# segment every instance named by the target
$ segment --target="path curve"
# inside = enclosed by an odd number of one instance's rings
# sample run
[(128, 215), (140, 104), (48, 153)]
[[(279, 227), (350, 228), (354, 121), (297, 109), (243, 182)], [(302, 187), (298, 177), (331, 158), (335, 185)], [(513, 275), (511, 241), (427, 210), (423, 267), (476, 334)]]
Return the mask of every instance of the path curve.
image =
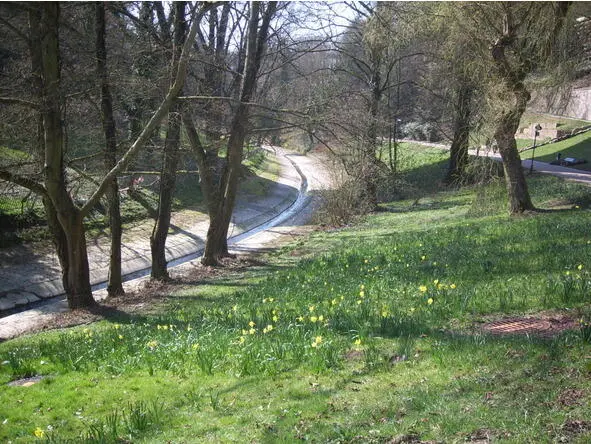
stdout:
[[(229, 246), (232, 251), (239, 252), (256, 250), (263, 245), (272, 245), (275, 239), (290, 231), (292, 227), (308, 223), (314, 210), (314, 192), (326, 186), (326, 179), (325, 161), (316, 156), (304, 156), (288, 153), (278, 147), (273, 147), (278, 159), (284, 159), (282, 166), (282, 173), (275, 190), (270, 194), (275, 197), (255, 202), (237, 202), (234, 230), (234, 234), (229, 240)], [(68, 311), (67, 302), (63, 294), (37, 304), (32, 308), (0, 318), (0, 340), (16, 337), (32, 329), (32, 327), (54, 313)], [(202, 247), (196, 248), (191, 245), (193, 250), (177, 256), (169, 261), (170, 269), (187, 262), (193, 261), (202, 255)], [(138, 283), (150, 273), (144, 266), (144, 270), (135, 270), (126, 274), (125, 288), (137, 288)], [(92, 289), (96, 299), (100, 300), (106, 297), (105, 283), (99, 283)], [(241, 229), (239, 225), (244, 218), (254, 220), (247, 229)], [(282, 193), (290, 190), (294, 192), (286, 198)], [(283, 199), (281, 206), (271, 205)], [(208, 226), (203, 226), (203, 239)], [(260, 214), (266, 214), (265, 218), (259, 218)], [(177, 247), (175, 251), (183, 251)], [(258, 207), (258, 211), (251, 208)]]

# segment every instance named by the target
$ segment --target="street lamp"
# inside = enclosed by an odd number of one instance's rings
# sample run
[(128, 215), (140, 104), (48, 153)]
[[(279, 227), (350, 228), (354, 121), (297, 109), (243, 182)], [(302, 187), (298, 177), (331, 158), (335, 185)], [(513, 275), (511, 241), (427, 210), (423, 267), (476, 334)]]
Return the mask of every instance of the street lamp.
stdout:
[(534, 141), (532, 151), (531, 163), (530, 168), (530, 174), (534, 173), (533, 172), (533, 165), (536, 145), (537, 135), (538, 137), (542, 128), (540, 124), (536, 124), (534, 128)]

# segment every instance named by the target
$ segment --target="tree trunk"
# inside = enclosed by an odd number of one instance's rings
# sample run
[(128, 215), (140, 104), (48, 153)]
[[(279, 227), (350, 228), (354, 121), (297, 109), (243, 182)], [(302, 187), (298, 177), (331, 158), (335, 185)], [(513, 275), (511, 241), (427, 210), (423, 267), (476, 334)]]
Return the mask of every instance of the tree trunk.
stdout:
[(461, 180), (464, 175), (468, 160), (468, 155), (471, 111), (472, 87), (465, 81), (461, 80), (457, 90), (457, 100), (454, 112), (454, 134), (452, 143), (450, 149), (450, 159), (449, 168), (446, 179), (446, 183), (454, 183)]
[(66, 294), (70, 294), (69, 282), (66, 278), (69, 269), (68, 246), (66, 235), (59, 222), (56, 211), (49, 197), (43, 197), (43, 203), (49, 230), (52, 236), (52, 243), (54, 244), (62, 272), (62, 283)]
[[(168, 126), (164, 150), (164, 160), (160, 180), (158, 216), (150, 238), (152, 260), (151, 279), (165, 280), (169, 278), (166, 257), (166, 241), (170, 224), (172, 203), (176, 182), (176, 172), (179, 160), (179, 154), (181, 119), (180, 108), (177, 100), (169, 110)], [(174, 3), (175, 12), (173, 73), (176, 72), (186, 34), (185, 10), (186, 2), (178, 2)]]
[(372, 77), (370, 83), (372, 89), (369, 110), (369, 116), (370, 120), (365, 137), (365, 145), (363, 149), (361, 170), (364, 189), (364, 194), (367, 202), (371, 208), (376, 209), (378, 205), (377, 189), (378, 191), (377, 183), (380, 173), (379, 161), (377, 158), (377, 149), (378, 121), (379, 105), (382, 95), (380, 69), (380, 63), (379, 59), (372, 61)]
[[(41, 38), (40, 34), (41, 18), (41, 8), (32, 8), (28, 10), (29, 24), (29, 48), (31, 59), (31, 84), (33, 95), (37, 97), (43, 97), (43, 82), (42, 75), (43, 65), (41, 49)], [(67, 270), (69, 266), (67, 242), (65, 234), (59, 222), (56, 210), (49, 196), (43, 196), (42, 200), (47, 221), (48, 226), (60, 265), (61, 270)], [(35, 158), (42, 164), (44, 159), (44, 134), (43, 117), (40, 113), (38, 117), (36, 140)], [(62, 277), (62, 283), (66, 294), (69, 294), (68, 282), (64, 274)]]
[(530, 197), (515, 138), (515, 134), (518, 128), (521, 117), (525, 109), (525, 105), (528, 100), (529, 94), (521, 96), (515, 109), (508, 112), (501, 118), (494, 134), (502, 159), (506, 182), (509, 200), (509, 211), (512, 215), (535, 209)]
[[(107, 171), (111, 170), (116, 164), (116, 155), (117, 149), (116, 132), (107, 67), (107, 56), (105, 40), (105, 4), (98, 1), (95, 5), (96, 19), (96, 44), (97, 72), (101, 87), (101, 108), (103, 128), (106, 143), (105, 150), (105, 166)], [(120, 210), (119, 189), (116, 176), (106, 193), (108, 202), (108, 212), (111, 244), (107, 291), (110, 297), (124, 294), (122, 282), (121, 251), (122, 241), (122, 228)]]
[(62, 113), (60, 83), (59, 41), (58, 37), (59, 21), (59, 4), (55, 2), (42, 3), (41, 27), (42, 77), (43, 81), (42, 112), (44, 132), (45, 160), (44, 174), (47, 193), (55, 210), (59, 224), (65, 234), (67, 249), (67, 268), (63, 270), (64, 286), (67, 291), (68, 304), (70, 308), (80, 308), (94, 305), (89, 279), (89, 272), (83, 218), (79, 209), (75, 206), (67, 189), (64, 167), (64, 140), (62, 124)]
[(169, 115), (169, 124), (165, 143), (163, 168), (161, 174), (160, 182), (158, 215), (150, 239), (152, 262), (151, 278), (161, 280), (169, 279), (165, 254), (165, 249), (167, 236), (170, 225), (172, 203), (176, 182), (176, 174), (179, 158), (180, 115), (178, 111), (178, 103), (172, 106)]
[(67, 295), (69, 308), (74, 309), (87, 307), (95, 305), (90, 284), (89, 267), (83, 218), (79, 210), (77, 210), (65, 217), (60, 214), (60, 224), (65, 227), (65, 230), (68, 248), (68, 265), (67, 269), (63, 270), (68, 291)]
[(246, 133), (245, 124), (248, 118), (247, 105), (241, 102), (238, 110), (235, 116), (231, 129), (231, 137), (228, 144), (227, 162), (222, 179), (220, 199), (212, 215), (210, 215), (210, 222), (205, 245), (204, 255), (201, 261), (203, 265), (217, 265), (220, 259), (229, 255), (227, 243), (227, 236), (237, 192), (238, 177), (239, 177), (243, 151), (243, 145)]
[(274, 16), (277, 6), (276, 2), (270, 2), (264, 14), (260, 29), (258, 28), (260, 3), (251, 1), (247, 35), (246, 56), (240, 91), (240, 101), (232, 121), (227, 150), (227, 160), (219, 187), (218, 199), (215, 210), (210, 216), (210, 225), (208, 230), (204, 254), (201, 261), (203, 265), (217, 265), (220, 258), (228, 255), (227, 236), (235, 201), (245, 138), (246, 138), (249, 113), (248, 103), (252, 96), (256, 87), (258, 73), (263, 56), (271, 18)]
[(509, 202), (509, 211), (511, 215), (535, 209), (531, 200), (516, 143), (515, 136), (522, 116), (531, 97), (523, 82), (527, 74), (526, 68), (518, 63), (512, 66), (505, 53), (505, 49), (511, 46), (515, 40), (511, 10), (507, 8), (504, 19), (505, 26), (503, 36), (498, 39), (490, 50), (498, 75), (502, 82), (506, 93), (503, 98), (505, 110), (499, 119), (495, 131), (494, 136), (501, 155), (504, 169)]

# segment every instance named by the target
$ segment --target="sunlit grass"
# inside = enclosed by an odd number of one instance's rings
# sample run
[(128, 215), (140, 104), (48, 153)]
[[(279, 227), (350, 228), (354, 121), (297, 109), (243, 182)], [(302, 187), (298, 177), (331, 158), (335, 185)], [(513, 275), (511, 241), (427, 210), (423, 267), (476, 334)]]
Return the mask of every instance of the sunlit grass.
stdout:
[[(555, 160), (558, 153), (561, 153), (561, 158), (572, 157), (584, 159), (589, 163), (572, 166), (575, 168), (589, 171), (591, 168), (591, 132), (587, 132), (577, 136), (558, 142), (546, 145), (536, 148), (535, 153), (535, 160), (546, 162), (551, 162)], [(530, 158), (531, 154), (531, 150), (522, 154), (522, 158)]]
[[(510, 442), (586, 441), (590, 431), (573, 432), (569, 421), (585, 421), (589, 417), (590, 347), (583, 328), (552, 339), (490, 337), (483, 334), (477, 325), (488, 319), (547, 310), (562, 310), (588, 320), (591, 291), (591, 239), (588, 228), (589, 192), (586, 187), (535, 176), (529, 183), (537, 206), (560, 211), (508, 219), (501, 183), (385, 204), (382, 210), (351, 229), (317, 233), (268, 257), (265, 265), (234, 275), (174, 291), (166, 308), (152, 315), (134, 315), (86, 326), (0, 343), (0, 383), (39, 374), (47, 377), (32, 387), (6, 387), (1, 393), (0, 440), (30, 443), (40, 431), (54, 439), (80, 439), (98, 434), (141, 442), (294, 442), (384, 442), (405, 435), (447, 442), (464, 442), (483, 433)], [(433, 157), (417, 158), (407, 170), (426, 180), (442, 160), (436, 152)], [(127, 427), (129, 419), (135, 410), (139, 426)]]

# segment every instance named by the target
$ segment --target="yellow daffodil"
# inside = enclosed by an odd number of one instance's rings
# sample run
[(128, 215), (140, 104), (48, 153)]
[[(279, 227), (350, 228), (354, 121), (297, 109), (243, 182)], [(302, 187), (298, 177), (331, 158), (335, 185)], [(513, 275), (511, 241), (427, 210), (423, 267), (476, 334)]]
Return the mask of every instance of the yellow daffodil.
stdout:
[(425, 292), (427, 292), (427, 286), (423, 285), (422, 284), (419, 288), (420, 291), (424, 293)]
[(310, 322), (314, 323), (317, 322), (318, 318), (315, 316), (311, 316), (310, 318)]
[(427, 300), (427, 304), (430, 305), (434, 304), (433, 303), (433, 299), (431, 298), (430, 298)]
[(39, 427), (37, 427), (34, 431), (34, 433), (35, 437), (39, 438), (43, 438), (45, 436), (45, 432)]
[(123, 338), (123, 336), (122, 335), (118, 335), (118, 337), (121, 341)]
[(354, 345), (358, 346), (361, 345), (361, 339), (358, 339), (354, 341)]
[(272, 317), (272, 319), (274, 322), (278, 322), (278, 316), (276, 315)]
[(365, 294), (363, 290), (361, 292), (360, 290), (359, 297), (362, 298), (366, 295)]
[(250, 328), (251, 326), (251, 328), (254, 327), (256, 325), (254, 321), (250, 321), (248, 324)]
[(577, 267), (577, 268), (579, 271), (583, 269), (584, 267), (584, 265), (583, 264), (579, 264)]
[(309, 312), (313, 312), (315, 310), (315, 306), (310, 306), (309, 308)]
[(450, 286), (451, 289), (456, 289), (456, 284), (452, 283)]
[(321, 315), (318, 317), (318, 321), (322, 322), (323, 320), (324, 322), (324, 317), (325, 316)]
[(254, 335), (256, 333), (256, 329), (252, 328), (250, 328), (248, 332), (250, 335)]
[(147, 342), (146, 346), (151, 349), (153, 349), (157, 347), (158, 346), (158, 342), (154, 340)]

